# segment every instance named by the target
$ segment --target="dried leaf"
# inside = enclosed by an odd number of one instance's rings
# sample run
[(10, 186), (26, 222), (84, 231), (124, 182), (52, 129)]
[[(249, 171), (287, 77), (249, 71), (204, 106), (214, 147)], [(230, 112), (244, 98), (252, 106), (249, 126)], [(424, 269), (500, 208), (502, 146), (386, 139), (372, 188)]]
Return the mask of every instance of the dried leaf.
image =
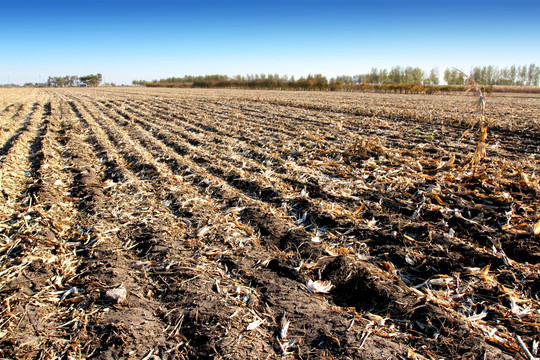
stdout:
[(445, 170), (450, 169), (453, 165), (455, 161), (455, 156), (453, 153), (452, 155), (448, 161), (440, 163), (437, 168), (439, 170)]
[(445, 276), (441, 276), (441, 277), (428, 280), (427, 283), (430, 285), (438, 286), (442, 286), (450, 284), (454, 281), (453, 278)]
[(211, 229), (207, 226), (204, 227), (197, 232), (197, 237), (202, 237)]
[(407, 358), (415, 360), (427, 360), (427, 358), (420, 354), (416, 353), (413, 349), (409, 348), (408, 351)]
[(522, 223), (514, 225), (506, 224), (502, 226), (502, 230), (507, 232), (510, 233), (518, 235), (525, 235), (530, 234), (533, 232), (529, 223)]
[(247, 330), (250, 331), (257, 329), (265, 320), (264, 319), (260, 319), (252, 322), (248, 325)]
[(301, 192), (298, 198), (298, 199), (303, 200), (307, 200), (309, 198), (309, 194), (307, 190), (306, 189), (305, 187)]
[(381, 316), (374, 314), (368, 312), (367, 314), (366, 312), (366, 317), (371, 321), (378, 325), (383, 326), (385, 323), (386, 319)]
[(386, 270), (392, 273), (396, 272), (395, 271), (395, 268), (393, 264), (387, 261), (383, 261), (382, 264)]
[(533, 232), (535, 236), (540, 236), (540, 220), (535, 224)]
[(420, 162), (418, 160), (413, 164), (417, 167), (416, 168), (419, 172), (423, 172), (423, 168)]
[(307, 285), (308, 291), (310, 291), (316, 293), (328, 293), (333, 287), (333, 285), (329, 282), (331, 281), (321, 281), (319, 280), (313, 281), (309, 278)]
[(531, 183), (526, 173), (522, 172), (520, 172), (520, 175), (521, 179), (523, 182), (524, 183), (529, 186)]
[(288, 319), (284, 316), (282, 322), (282, 327), (280, 333), (280, 337), (281, 339), (285, 339), (287, 336), (288, 330), (290, 323)]

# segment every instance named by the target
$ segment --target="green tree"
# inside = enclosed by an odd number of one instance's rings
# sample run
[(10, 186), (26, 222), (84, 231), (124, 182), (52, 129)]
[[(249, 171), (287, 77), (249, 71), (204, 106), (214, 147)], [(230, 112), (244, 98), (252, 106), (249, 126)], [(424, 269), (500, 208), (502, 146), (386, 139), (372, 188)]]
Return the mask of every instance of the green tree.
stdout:
[(88, 86), (97, 86), (101, 83), (102, 79), (102, 75), (100, 73), (96, 74), (97, 75), (92, 74), (80, 77), (79, 79), (80, 81)]
[(398, 84), (402, 82), (402, 71), (400, 66), (396, 66), (392, 68), (389, 73), (389, 82), (394, 84)]
[(421, 84), (425, 76), (423, 71), (419, 68), (417, 67), (410, 69), (411, 73), (411, 78), (408, 82), (408, 83), (417, 84)]
[(426, 85), (439, 85), (439, 70), (436, 68), (432, 68), (434, 69), (431, 69), (429, 76), (424, 82)]
[(463, 85), (464, 83), (464, 78), (463, 76), (458, 70), (454, 69), (450, 69), (446, 68), (444, 74), (444, 78), (445, 82), (449, 85)]
[(518, 85), (526, 85), (528, 77), (528, 70), (526, 65), (524, 65), (518, 67)]
[(378, 84), (382, 82), (382, 79), (380, 79), (379, 72), (377, 68), (372, 68), (369, 74), (366, 76), (365, 81), (366, 82), (372, 84)]
[(517, 70), (515, 65), (513, 65), (510, 67), (510, 71), (509, 78), (511, 79), (511, 83), (512, 85), (516, 85), (517, 79)]
[(530, 63), (528, 70), (528, 74), (527, 85), (530, 86), (538, 86), (539, 82), (540, 70), (540, 68), (533, 63), (531, 65)]

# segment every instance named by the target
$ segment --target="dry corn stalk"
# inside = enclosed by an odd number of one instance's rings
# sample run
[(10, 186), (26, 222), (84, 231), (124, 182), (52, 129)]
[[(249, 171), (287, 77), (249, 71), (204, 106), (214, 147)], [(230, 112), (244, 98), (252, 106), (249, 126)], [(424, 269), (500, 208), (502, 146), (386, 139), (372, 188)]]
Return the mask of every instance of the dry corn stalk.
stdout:
[(480, 134), (477, 143), (475, 151), (469, 164), (472, 166), (476, 167), (486, 155), (486, 150), (485, 141), (487, 138), (487, 133), (488, 127), (486, 123), (485, 112), (485, 106), (486, 102), (485, 97), (485, 93), (478, 84), (473, 77), (464, 73), (460, 69), (455, 69), (458, 71), (465, 77), (467, 78), (466, 86), (468, 86), (466, 93), (473, 91), (477, 92), (478, 97), (477, 101), (474, 103), (475, 107), (475, 113), (481, 114), (478, 121)]
[(345, 150), (344, 154), (350, 156), (358, 156), (364, 159), (371, 157), (377, 157), (384, 155), (387, 151), (382, 144), (380, 139), (378, 136), (374, 136), (370, 138), (363, 137), (355, 138), (354, 144)]
[(480, 135), (478, 140), (477, 143), (475, 151), (470, 162), (471, 165), (474, 166), (478, 165), (485, 156), (486, 154), (486, 146), (485, 141), (487, 137), (487, 125), (482, 125), (480, 129)]

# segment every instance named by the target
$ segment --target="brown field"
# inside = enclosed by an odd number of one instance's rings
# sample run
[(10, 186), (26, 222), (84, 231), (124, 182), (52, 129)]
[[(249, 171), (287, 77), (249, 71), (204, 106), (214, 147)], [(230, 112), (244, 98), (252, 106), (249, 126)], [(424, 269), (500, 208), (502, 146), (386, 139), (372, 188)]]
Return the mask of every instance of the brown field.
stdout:
[(0, 89), (0, 358), (19, 359), (181, 359), (185, 358), (412, 359), (531, 359), (538, 354), (540, 338), (540, 95), (492, 94), (487, 103), (488, 132), (486, 156), (476, 168), (469, 164), (478, 136), (477, 116), (471, 111), (472, 95), (396, 95), (354, 93), (122, 88), (80, 89)]

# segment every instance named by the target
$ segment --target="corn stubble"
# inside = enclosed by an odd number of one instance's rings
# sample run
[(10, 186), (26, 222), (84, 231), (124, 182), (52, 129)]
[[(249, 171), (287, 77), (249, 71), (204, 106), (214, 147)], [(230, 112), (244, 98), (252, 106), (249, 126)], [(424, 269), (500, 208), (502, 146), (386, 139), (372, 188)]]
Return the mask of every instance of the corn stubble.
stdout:
[(485, 91), (480, 87), (472, 76), (468, 76), (462, 73), (467, 79), (465, 86), (467, 86), (466, 93), (473, 91), (477, 94), (477, 99), (474, 103), (474, 113), (478, 115), (479, 117), (477, 124), (479, 128), (479, 136), (474, 153), (473, 154), (470, 163), (475, 169), (486, 156), (486, 143), (488, 127), (485, 115), (485, 108), (486, 104)]
[[(0, 313), (0, 356), (7, 358), (226, 358), (359, 358), (363, 356), (418, 359), (538, 357), (540, 325), (540, 244), (538, 129), (536, 98), (490, 96), (488, 132), (484, 93), (472, 78), (468, 83), (476, 95), (474, 116), (462, 111), (471, 97), (260, 91), (213, 91), (182, 89), (0, 89), (0, 295), (4, 306)], [(509, 112), (521, 120), (507, 119)], [(475, 140), (470, 128), (478, 128)]]

